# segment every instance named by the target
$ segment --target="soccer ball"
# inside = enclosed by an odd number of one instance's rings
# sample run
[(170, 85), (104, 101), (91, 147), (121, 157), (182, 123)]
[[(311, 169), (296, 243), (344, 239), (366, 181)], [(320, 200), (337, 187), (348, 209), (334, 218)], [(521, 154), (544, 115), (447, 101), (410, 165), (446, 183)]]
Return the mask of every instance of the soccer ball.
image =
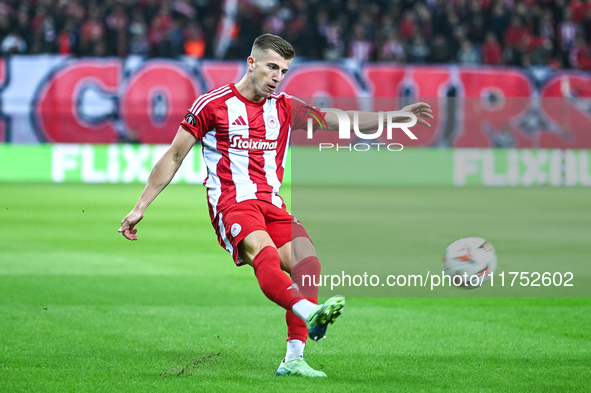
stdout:
[(476, 288), (481, 286), (491, 278), (493, 273), (497, 266), (497, 257), (496, 252), (492, 244), (480, 237), (467, 237), (455, 241), (449, 245), (445, 251), (443, 259), (443, 266), (445, 275), (450, 276), (452, 285), (465, 288)]

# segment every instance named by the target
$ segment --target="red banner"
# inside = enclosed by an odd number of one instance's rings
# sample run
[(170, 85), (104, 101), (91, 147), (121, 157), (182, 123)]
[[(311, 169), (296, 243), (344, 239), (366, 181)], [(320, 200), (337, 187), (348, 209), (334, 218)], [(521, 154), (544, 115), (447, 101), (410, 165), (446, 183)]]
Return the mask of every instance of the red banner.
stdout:
[[(294, 64), (280, 88), (293, 96), (310, 97), (316, 106), (375, 111), (397, 110), (408, 103), (421, 100), (432, 104), (435, 117), (432, 128), (414, 127), (419, 140), (406, 142), (404, 146), (591, 148), (591, 75), (575, 72), (532, 74), (513, 68), (479, 68), (455, 66), (405, 66), (377, 64), (345, 68), (337, 64), (315, 62)], [(99, 59), (93, 58), (70, 60), (58, 57), (15, 56), (0, 62), (0, 91), (2, 103), (0, 117), (0, 141), (17, 143), (62, 142), (87, 143), (137, 142), (146, 143), (167, 143), (171, 141), (187, 109), (200, 94), (226, 83), (238, 81), (245, 71), (244, 62), (228, 62), (208, 61), (197, 63), (186, 60)], [(307, 143), (306, 137), (294, 131), (294, 143)], [(372, 103), (371, 97), (381, 97)]]

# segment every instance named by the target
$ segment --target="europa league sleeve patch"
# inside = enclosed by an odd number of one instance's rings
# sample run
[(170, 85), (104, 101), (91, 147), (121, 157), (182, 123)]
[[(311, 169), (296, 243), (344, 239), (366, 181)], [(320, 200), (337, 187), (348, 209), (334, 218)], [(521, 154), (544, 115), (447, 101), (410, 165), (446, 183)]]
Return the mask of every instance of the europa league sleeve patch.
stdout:
[(190, 125), (193, 127), (196, 127), (196, 120), (195, 116), (191, 113), (187, 113), (184, 120)]
[(181, 123), (181, 125), (185, 130), (194, 135), (197, 140), (201, 140), (202, 136), (199, 131), (197, 125), (197, 119), (193, 113), (190, 112), (186, 114)]

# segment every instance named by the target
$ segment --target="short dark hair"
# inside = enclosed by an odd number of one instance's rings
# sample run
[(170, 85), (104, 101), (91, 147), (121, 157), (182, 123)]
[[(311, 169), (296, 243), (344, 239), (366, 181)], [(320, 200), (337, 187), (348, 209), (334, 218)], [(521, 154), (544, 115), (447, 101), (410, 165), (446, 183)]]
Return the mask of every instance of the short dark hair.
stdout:
[(263, 34), (256, 38), (253, 44), (252, 51), (254, 52), (256, 49), (265, 50), (269, 49), (274, 51), (286, 60), (292, 60), (295, 56), (295, 52), (291, 44), (290, 45), (287, 41), (280, 37), (272, 34)]

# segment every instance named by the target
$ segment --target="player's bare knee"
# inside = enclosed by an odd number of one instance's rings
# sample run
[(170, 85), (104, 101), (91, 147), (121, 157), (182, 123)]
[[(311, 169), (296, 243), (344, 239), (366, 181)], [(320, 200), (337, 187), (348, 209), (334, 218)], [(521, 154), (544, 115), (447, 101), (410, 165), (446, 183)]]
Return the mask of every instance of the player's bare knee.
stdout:
[(289, 274), (291, 271), (291, 242), (288, 242), (288, 243), (278, 248), (278, 252), (280, 257), (280, 263), (281, 269)]
[(291, 255), (291, 265), (292, 267), (304, 259), (312, 256), (316, 256), (315, 249), (310, 239), (306, 237), (300, 237), (292, 240)]
[(281, 246), (278, 250), (281, 262), (281, 269), (290, 274), (293, 266), (294, 266), (302, 260), (311, 256), (316, 256), (315, 250), (313, 245), (309, 238), (305, 237), (299, 237)]

